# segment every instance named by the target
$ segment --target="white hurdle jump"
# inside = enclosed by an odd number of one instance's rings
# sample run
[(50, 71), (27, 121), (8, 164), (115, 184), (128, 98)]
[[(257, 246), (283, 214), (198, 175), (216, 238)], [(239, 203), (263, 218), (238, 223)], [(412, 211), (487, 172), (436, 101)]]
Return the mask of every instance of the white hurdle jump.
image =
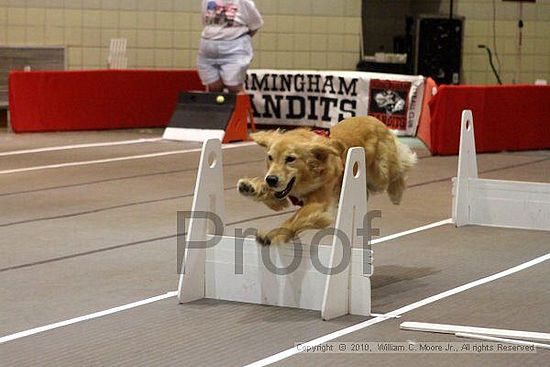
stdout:
[[(316, 310), (321, 311), (322, 318), (326, 320), (348, 314), (371, 315), (371, 294), (370, 277), (373, 271), (370, 242), (364, 246), (360, 241), (363, 237), (357, 235), (357, 229), (362, 228), (367, 212), (364, 148), (353, 148), (348, 151), (335, 228), (346, 236), (333, 236), (332, 246), (304, 244), (300, 246), (291, 244), (262, 247), (253, 239), (224, 236), (214, 237), (208, 233), (206, 219), (190, 218), (187, 241), (206, 241), (215, 237), (219, 242), (213, 246), (186, 246), (178, 289), (178, 296), (180, 303), (206, 298)], [(191, 212), (211, 211), (224, 221), (221, 142), (212, 138), (203, 144)], [(284, 274), (276, 274), (272, 267), (281, 270), (293, 262), (299, 262), (295, 270)], [(327, 270), (336, 268), (340, 271), (320, 271), (323, 265)], [(270, 261), (263, 260), (262, 256), (269, 257)]]
[(453, 221), (457, 227), (472, 224), (476, 225), (539, 230), (550, 230), (550, 184), (482, 179), (478, 178), (474, 132), (473, 116), (471, 110), (464, 110), (462, 114), (458, 170), (457, 176), (453, 183)]

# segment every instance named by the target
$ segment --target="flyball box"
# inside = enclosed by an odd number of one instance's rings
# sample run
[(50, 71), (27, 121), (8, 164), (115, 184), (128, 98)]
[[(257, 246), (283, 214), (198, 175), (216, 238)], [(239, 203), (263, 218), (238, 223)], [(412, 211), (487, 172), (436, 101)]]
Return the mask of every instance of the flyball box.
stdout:
[[(163, 139), (185, 141), (205, 141), (209, 139), (218, 139), (224, 142), (239, 140), (246, 140), (248, 111), (250, 103), (246, 94), (239, 95), (227, 93), (195, 92), (183, 92), (179, 96), (174, 113), (163, 135)], [(237, 107), (243, 103), (247, 105), (242, 108)]]

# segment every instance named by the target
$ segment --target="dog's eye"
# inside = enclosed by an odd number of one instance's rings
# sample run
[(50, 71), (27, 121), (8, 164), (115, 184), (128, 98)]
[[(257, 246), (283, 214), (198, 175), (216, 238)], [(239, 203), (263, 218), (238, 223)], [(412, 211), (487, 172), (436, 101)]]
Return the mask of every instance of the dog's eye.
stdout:
[(273, 160), (273, 157), (270, 155), (268, 155), (268, 160), (271, 161)]
[(285, 162), (288, 163), (294, 162), (296, 159), (296, 157), (292, 156), (288, 156), (285, 158)]

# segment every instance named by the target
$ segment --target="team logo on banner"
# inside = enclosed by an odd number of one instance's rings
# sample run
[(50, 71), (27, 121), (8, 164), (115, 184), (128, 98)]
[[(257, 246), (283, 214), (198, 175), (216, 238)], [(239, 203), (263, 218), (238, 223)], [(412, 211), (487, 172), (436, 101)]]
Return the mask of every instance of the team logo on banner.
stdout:
[(386, 124), (389, 128), (399, 130), (407, 130), (408, 98), (411, 87), (411, 82), (388, 80), (372, 79), (370, 82), (370, 93), (369, 114), (377, 118)]

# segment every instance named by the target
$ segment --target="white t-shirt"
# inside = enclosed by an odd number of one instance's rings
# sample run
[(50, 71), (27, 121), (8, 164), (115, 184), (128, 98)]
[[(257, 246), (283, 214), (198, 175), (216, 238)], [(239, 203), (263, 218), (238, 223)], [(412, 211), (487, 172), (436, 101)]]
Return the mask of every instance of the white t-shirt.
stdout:
[(254, 31), (260, 28), (263, 24), (263, 20), (253, 1), (251, 0), (202, 0), (202, 20), (204, 28), (202, 34), (202, 38), (216, 40), (230, 40), (235, 39), (250, 31)]

